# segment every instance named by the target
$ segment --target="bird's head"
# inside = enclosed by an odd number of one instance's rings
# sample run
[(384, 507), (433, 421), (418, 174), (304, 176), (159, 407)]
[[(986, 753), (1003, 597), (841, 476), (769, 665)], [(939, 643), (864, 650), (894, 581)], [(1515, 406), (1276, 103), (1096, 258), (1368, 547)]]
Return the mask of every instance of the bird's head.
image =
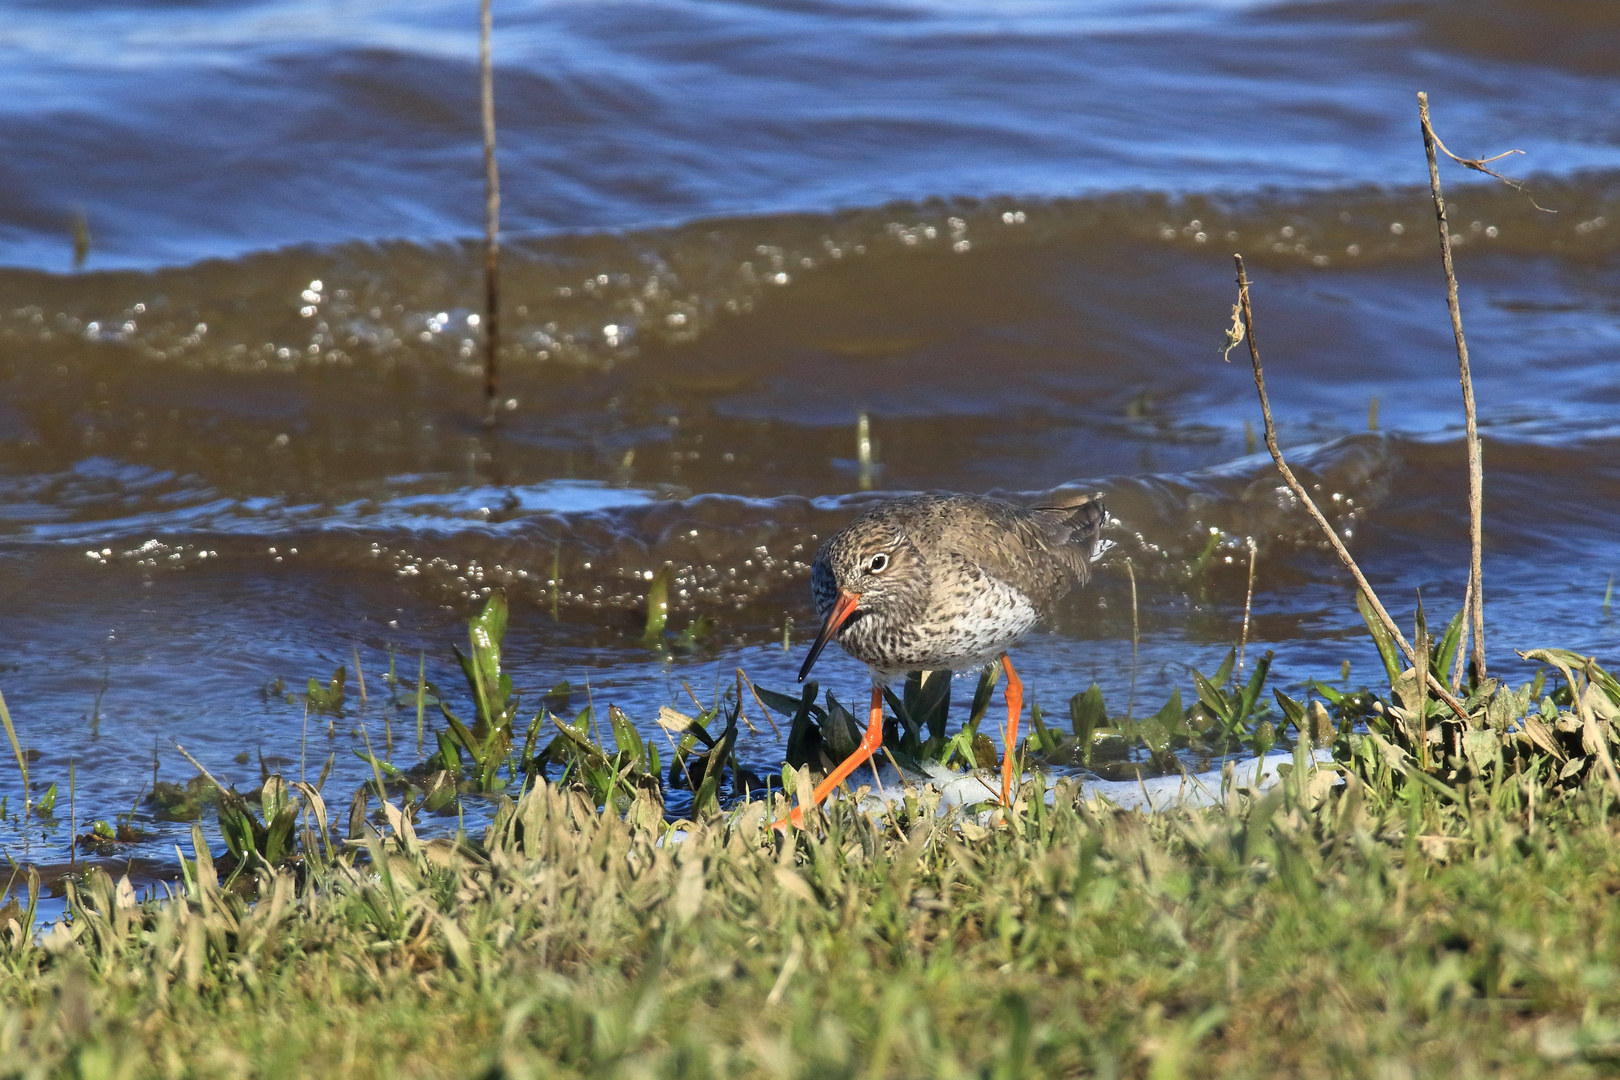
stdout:
[(798, 677), (803, 682), (826, 644), (846, 627), (860, 619), (903, 619), (926, 601), (928, 586), (927, 565), (903, 528), (883, 520), (864, 519), (832, 536), (822, 547), (812, 566), (812, 592), (823, 623)]

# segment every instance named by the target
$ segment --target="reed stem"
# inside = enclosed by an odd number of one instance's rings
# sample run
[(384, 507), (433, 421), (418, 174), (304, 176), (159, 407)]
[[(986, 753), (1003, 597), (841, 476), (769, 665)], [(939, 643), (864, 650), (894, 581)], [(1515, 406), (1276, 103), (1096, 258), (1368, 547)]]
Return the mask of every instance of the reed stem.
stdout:
[(492, 62), (491, 55), (492, 15), (491, 0), (480, 0), (480, 40), (479, 53), (486, 206), (484, 267), (485, 271), (485, 308), (483, 322), (485, 353), (484, 389), (488, 421), (493, 422), (497, 414), (499, 323), (499, 220), (500, 200), (499, 177), (496, 155), (496, 136)]
[[(1241, 254), (1234, 255), (1242, 317), (1263, 417), (1265, 443), (1287, 486), (1315, 520), (1343, 565), (1350, 572), (1382, 624), (1414, 668), (1419, 666), (1416, 654), (1335, 531), (1285, 461), (1278, 443), (1257, 345), (1250, 303), (1249, 286)], [(1461, 718), (1467, 719), (1467, 710), (1430, 671), (1426, 680), (1431, 689)]]
[(1246, 646), (1250, 628), (1257, 548), (1254, 538), (1250, 536), (1246, 538), (1249, 560), (1244, 611), (1236, 669), (1239, 673), (1243, 671)]
[(1126, 557), (1125, 562), (1130, 584), (1132, 619), (1132, 663), (1131, 678), (1127, 709), (1127, 719), (1133, 715), (1138, 670), (1139, 650), (1139, 623), (1137, 586), (1132, 559)]
[(1483, 681), (1486, 675), (1482, 574), (1482, 506), (1483, 492), (1482, 449), (1477, 429), (1477, 415), (1468, 354), (1461, 317), (1457, 281), (1454, 270), (1448, 222), (1437, 165), (1436, 138), (1431, 125), (1427, 94), (1418, 92), (1420, 119), (1427, 159), (1431, 191), (1436, 213), (1442, 260), (1447, 286), (1447, 300), (1455, 341), (1461, 387), (1464, 401), (1468, 464), (1470, 528), (1470, 568), (1465, 603), (1472, 629), (1475, 678)]
[(70, 870), (76, 870), (77, 823), (76, 808), (76, 761), (70, 757), (69, 762), (70, 812), (69, 832), (70, 842)]

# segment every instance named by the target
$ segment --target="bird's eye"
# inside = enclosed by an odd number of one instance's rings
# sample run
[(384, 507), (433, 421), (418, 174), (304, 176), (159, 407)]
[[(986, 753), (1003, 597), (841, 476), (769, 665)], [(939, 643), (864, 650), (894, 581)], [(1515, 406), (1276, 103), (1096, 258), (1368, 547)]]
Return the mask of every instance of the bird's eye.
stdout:
[(871, 558), (868, 564), (868, 570), (872, 573), (881, 573), (886, 569), (889, 563), (889, 556), (884, 553), (878, 553)]

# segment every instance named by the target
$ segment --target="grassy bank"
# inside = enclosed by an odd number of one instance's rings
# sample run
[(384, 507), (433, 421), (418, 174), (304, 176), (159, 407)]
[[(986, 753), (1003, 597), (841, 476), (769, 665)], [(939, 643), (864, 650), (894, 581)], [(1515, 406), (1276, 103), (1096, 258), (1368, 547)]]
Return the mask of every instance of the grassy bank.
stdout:
[[(610, 707), (611, 748), (593, 739), (589, 712), (564, 722), (561, 686), (527, 725), (499, 653), (506, 607), (494, 599), (473, 622), (462, 665), (474, 706), (464, 722), (434, 690), (445, 724), (432, 757), (404, 770), (365, 751), (373, 773), (340, 820), (314, 785), (270, 774), (246, 797), (210, 777), (153, 791), (196, 817), (212, 808), (225, 844), (216, 861), (197, 826), (172, 899), (147, 902), (99, 868), (64, 879), (68, 918), (43, 926), (34, 917), (41, 879), (25, 870), (27, 900), (0, 907), (0, 1076), (957, 1076), (1586, 1075), (1620, 1062), (1620, 816), (1620, 683), (1591, 659), (1555, 649), (1522, 654), (1544, 666), (1531, 683), (1459, 682), (1453, 706), (1435, 695), (1368, 618), (1390, 686), (1348, 693), (1313, 682), (1305, 702), (1273, 690), (1276, 711), (1263, 703), (1266, 661), (1240, 686), (1231, 661), (1150, 717), (1110, 716), (1094, 688), (1071, 702), (1070, 734), (1034, 723), (1025, 761), (1172, 770), (1183, 756), (1293, 746), (1296, 766), (1274, 791), (1249, 792), (1229, 774), (1221, 806), (1144, 815), (1081, 799), (1072, 782), (1028, 781), (1017, 806), (943, 815), (925, 788), (880, 822), (835, 802), (790, 837), (767, 827), (788, 809), (777, 785), (768, 805), (733, 755), (745, 684), (696, 719), (665, 709), (671, 762)], [(897, 697), (885, 748), (896, 757), (973, 758), (991, 688), (985, 679), (964, 732), (944, 739), (946, 699), (919, 683)], [(803, 791), (850, 725), (829, 695), (826, 708), (759, 689), (753, 699), (792, 713), (783, 783)], [(457, 840), (419, 838), (414, 821), (460, 800), (498, 807), (486, 832)], [(1424, 670), (1447, 671), (1459, 650), (1460, 617), (1434, 640), (1419, 615), (1415, 637)], [(665, 798), (679, 783), (692, 790), (692, 821), (670, 821)], [(339, 708), (342, 680), (308, 687), (312, 709)], [(1331, 747), (1333, 767), (1311, 768), (1311, 742)], [(756, 796), (719, 798), (722, 772)]]
[(759, 802), (690, 827), (683, 843), (672, 843), (649, 795), (625, 817), (602, 813), (579, 792), (544, 784), (506, 807), (482, 844), (421, 843), (404, 822), (347, 850), (317, 840), (298, 864), (241, 875), (256, 899), (223, 887), (204, 847), (187, 867), (186, 895), (171, 903), (141, 905), (98, 871), (70, 895), (71, 925), (31, 939), (22, 916), (5, 930), (0, 988), (0, 1071), (8, 1075), (158, 1076), (640, 1076), (1507, 1075), (1590, 1074), (1620, 1047), (1620, 853), (1607, 788), (1594, 783), (1562, 794), (1502, 774), (1440, 790), (1351, 770), (1336, 792), (1300, 773), (1259, 799), (1234, 790), (1223, 808), (1145, 816), (1077, 803), (1066, 785), (1044, 809), (1030, 786), (1009, 820), (985, 828), (934, 817), (926, 803), (883, 825), (834, 806), (815, 832), (784, 840), (767, 828)]

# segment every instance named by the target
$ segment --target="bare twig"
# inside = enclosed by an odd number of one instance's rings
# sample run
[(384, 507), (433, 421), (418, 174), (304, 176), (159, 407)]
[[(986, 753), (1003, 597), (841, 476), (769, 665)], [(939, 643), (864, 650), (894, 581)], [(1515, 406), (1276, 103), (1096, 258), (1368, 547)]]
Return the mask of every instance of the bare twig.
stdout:
[(1557, 211), (1539, 205), (1523, 184), (1485, 167), (1489, 163), (1513, 155), (1522, 155), (1525, 151), (1512, 149), (1490, 157), (1470, 159), (1461, 157), (1450, 151), (1432, 130), (1428, 122), (1426, 93), (1419, 92), (1420, 108), (1426, 135), (1432, 137), (1434, 142), (1443, 153), (1455, 162), (1471, 170), (1478, 171), (1493, 177), (1523, 194), (1537, 210), (1549, 213), (1557, 213)]
[(742, 691), (743, 673), (739, 666), (735, 685), (739, 717), (748, 727), (751, 734), (759, 734), (758, 730), (746, 716), (743, 706), (743, 696)]
[(180, 744), (171, 738), (171, 743), (198, 771), (201, 775), (223, 793), (231, 794), (232, 790), (218, 780), (195, 758)]
[(480, 46), (481, 104), (486, 194), (485, 252), (485, 307), (484, 318), (485, 368), (484, 391), (490, 421), (496, 416), (496, 400), (498, 389), (499, 305), (499, 217), (500, 201), (499, 178), (496, 156), (496, 137), (491, 49), (492, 19), (491, 0), (480, 0)]
[(69, 763), (70, 805), (70, 825), (69, 829), (70, 843), (70, 867), (76, 868), (77, 825), (76, 808), (76, 764), (74, 759), (70, 758)]
[(774, 733), (780, 738), (781, 732), (775, 723), (770, 710), (758, 693), (752, 681), (739, 666), (737, 673), (742, 682), (746, 683), (751, 693), (763, 712)]
[(1128, 719), (1134, 712), (1134, 697), (1138, 672), (1139, 630), (1137, 587), (1132, 559), (1126, 557), (1125, 562), (1130, 582), (1132, 607), (1132, 634), (1133, 658), (1131, 679), (1127, 710)]
[(1421, 123), (1428, 163), (1431, 191), (1436, 211), (1443, 265), (1447, 284), (1447, 300), (1455, 341), (1464, 404), (1468, 461), (1470, 526), (1470, 566), (1468, 588), (1465, 595), (1465, 609), (1471, 619), (1473, 635), (1473, 658), (1476, 679), (1486, 678), (1482, 575), (1482, 451), (1477, 429), (1477, 417), (1467, 348), (1461, 319), (1456, 276), (1454, 270), (1448, 221), (1439, 178), (1435, 148), (1439, 141), (1431, 126), (1427, 95), (1420, 92), (1418, 96)]
[[(1351, 574), (1382, 624), (1414, 668), (1418, 666), (1415, 652), (1385, 608), (1340, 538), (1285, 461), (1278, 443), (1257, 346), (1250, 305), (1249, 288), (1241, 255), (1234, 255), (1241, 306), (1255, 382), (1262, 410), (1266, 444), (1287, 486), (1315, 520), (1342, 563)], [(1462, 718), (1467, 719), (1466, 709), (1431, 672), (1426, 680), (1440, 699)]]
[(1245, 538), (1249, 554), (1248, 580), (1245, 601), (1244, 613), (1237, 660), (1237, 671), (1242, 672), (1244, 665), (1244, 658), (1250, 625), (1257, 548), (1254, 540), (1252, 536)]
[[(686, 763), (685, 759), (681, 757), (679, 748), (670, 734), (670, 730), (661, 723), (660, 728), (664, 734), (671, 749), (671, 786), (673, 786), (673, 769), (675, 764), (679, 765), (685, 777), (688, 789), (696, 792), (697, 786), (693, 781)], [(567, 726), (553, 715), (553, 722), (561, 729)]]

